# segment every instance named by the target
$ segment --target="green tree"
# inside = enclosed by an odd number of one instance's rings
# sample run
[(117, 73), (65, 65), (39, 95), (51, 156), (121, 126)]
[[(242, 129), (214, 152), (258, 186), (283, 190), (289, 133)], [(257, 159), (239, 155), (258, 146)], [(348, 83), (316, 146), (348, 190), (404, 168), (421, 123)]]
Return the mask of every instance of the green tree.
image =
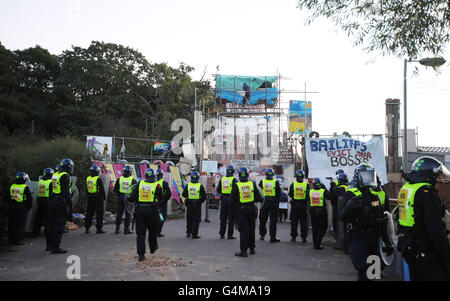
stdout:
[(308, 25), (315, 19), (322, 16), (331, 20), (350, 36), (354, 37), (355, 45), (362, 45), (367, 52), (379, 51), (384, 56), (392, 54), (403, 58), (416, 59), (424, 53), (430, 53), (436, 55), (442, 54), (450, 38), (450, 0), (398, 0), (394, 1), (386, 0), (298, 0), (298, 8), (305, 8), (312, 12), (307, 21)]

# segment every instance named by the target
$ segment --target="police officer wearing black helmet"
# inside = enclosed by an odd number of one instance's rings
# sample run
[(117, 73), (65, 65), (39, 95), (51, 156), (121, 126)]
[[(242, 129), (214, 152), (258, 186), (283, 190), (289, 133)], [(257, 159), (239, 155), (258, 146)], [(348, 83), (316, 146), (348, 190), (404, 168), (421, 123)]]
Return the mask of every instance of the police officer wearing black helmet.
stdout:
[[(338, 176), (337, 181), (338, 181), (337, 185), (332, 188), (330, 192), (332, 201), (333, 211), (333, 222), (337, 222), (334, 225), (336, 241), (335, 248), (343, 248), (344, 253), (348, 254), (348, 237), (346, 229), (346, 223), (344, 223), (343, 228), (343, 233), (339, 233), (338, 218), (338, 207), (341, 206), (342, 208), (342, 200), (344, 195), (350, 188), (347, 174), (341, 172)], [(337, 246), (338, 238), (342, 235), (343, 237), (343, 246)]]
[(52, 175), (52, 188), (53, 196), (49, 201), (49, 232), (51, 236), (51, 254), (58, 254), (67, 253), (67, 251), (60, 248), (61, 241), (67, 219), (68, 208), (72, 208), (71, 191), (70, 192), (71, 182), (70, 176), (73, 174), (74, 166), (74, 162), (68, 158), (64, 158), (57, 167), (57, 172)]
[(217, 187), (217, 193), (220, 194), (220, 225), (219, 234), (221, 239), (224, 239), (228, 224), (228, 239), (235, 239), (234, 235), (234, 219), (235, 215), (232, 209), (231, 191), (232, 191), (233, 184), (237, 182), (234, 176), (235, 170), (233, 166), (229, 165), (226, 170), (226, 176), (222, 177)]
[[(48, 236), (48, 210), (49, 212), (48, 202), (51, 197), (52, 193), (52, 177), (54, 173), (53, 169), (49, 168), (45, 168), (43, 171), (42, 176), (39, 180), (38, 185), (37, 208), (33, 226), (33, 236), (36, 237), (41, 234), (40, 231), (42, 226), (44, 226), (44, 232), (46, 239)], [(49, 249), (50, 245), (47, 245), (47, 249)]]
[(167, 216), (167, 203), (171, 196), (171, 193), (169, 185), (163, 178), (164, 175), (162, 170), (157, 168), (156, 173), (157, 181), (160, 186), (161, 186), (162, 190), (162, 194), (161, 199), (158, 200), (158, 205), (161, 215), (162, 213), (162, 218), (160, 222), (160, 225), (158, 233), (158, 237), (164, 237), (164, 234), (162, 234), (162, 230), (164, 223), (165, 220)]
[(206, 200), (206, 192), (203, 186), (199, 181), (200, 175), (196, 170), (191, 173), (191, 182), (188, 183), (182, 193), (182, 195), (185, 199), (186, 211), (186, 232), (188, 238), (192, 237), (192, 239), (199, 239), (200, 237), (198, 234), (201, 217), (201, 207), (202, 203)]
[(354, 175), (356, 182), (356, 187), (349, 190), (344, 194), (342, 201), (344, 205), (339, 215), (340, 220), (348, 224), (349, 240), (349, 253), (353, 264), (358, 274), (358, 281), (368, 281), (367, 270), (369, 266), (367, 262), (368, 255), (378, 255), (378, 241), (381, 235), (381, 225), (383, 218), (383, 209), (377, 195), (373, 193), (372, 188), (376, 186), (376, 172), (374, 167), (369, 164), (362, 164), (355, 169)]
[(232, 189), (232, 194), (233, 210), (236, 210), (236, 220), (240, 234), (240, 252), (236, 252), (234, 256), (243, 257), (247, 257), (247, 250), (250, 249), (250, 253), (251, 255), (255, 254), (255, 224), (257, 216), (257, 207), (255, 206), (255, 202), (262, 202), (262, 197), (259, 192), (258, 188), (254, 182), (249, 180), (249, 175), (247, 167), (241, 167), (239, 170), (239, 182), (234, 182)]
[(85, 234), (90, 233), (90, 228), (92, 224), (92, 220), (95, 213), (96, 216), (96, 234), (102, 234), (107, 232), (103, 230), (104, 203), (105, 197), (105, 192), (102, 179), (99, 177), (100, 173), (100, 169), (97, 165), (93, 165), (90, 169), (90, 176), (88, 176), (86, 180), (87, 196), (87, 204), (85, 224)]
[(126, 208), (126, 197), (130, 194), (132, 190), (132, 186), (136, 184), (137, 182), (132, 175), (131, 166), (125, 166), (123, 170), (123, 174), (115, 183), (113, 191), (117, 196), (117, 201), (116, 222), (115, 220), (116, 227), (115, 234), (120, 234), (120, 226), (122, 219), (123, 213), (125, 210), (124, 229), (124, 234), (131, 234), (133, 233), (130, 229), (131, 214)]
[(327, 230), (328, 222), (327, 210), (326, 205), (326, 199), (330, 199), (329, 191), (325, 189), (323, 184), (318, 177), (313, 179), (313, 188), (309, 192), (309, 203), (311, 219), (312, 233), (312, 237), (314, 249), (320, 250), (324, 248), (321, 244), (323, 238)]
[(139, 261), (145, 260), (145, 255), (146, 251), (145, 240), (147, 231), (149, 232), (148, 237), (148, 241), (151, 255), (159, 248), (157, 242), (157, 234), (159, 230), (159, 216), (158, 201), (161, 197), (161, 193), (162, 189), (160, 185), (156, 180), (155, 172), (153, 168), (148, 168), (145, 173), (145, 179), (140, 181), (134, 188), (128, 200), (131, 203), (136, 203), (135, 215), (136, 221), (137, 247), (137, 252), (139, 257)]
[(305, 176), (304, 171), (300, 169), (296, 171), (296, 181), (290, 185), (288, 194), (291, 199), (291, 209), (290, 213), (291, 229), (290, 236), (291, 234), (291, 242), (295, 242), (298, 235), (297, 229), (300, 222), (300, 234), (303, 242), (307, 241), (308, 232), (307, 221), (307, 217), (309, 194), (310, 189), (308, 182), (304, 181)]
[(260, 210), (259, 219), (259, 226), (260, 240), (264, 240), (264, 238), (267, 232), (266, 225), (268, 219), (270, 220), (269, 225), (269, 229), (270, 241), (271, 243), (280, 241), (276, 236), (278, 216), (279, 202), (281, 194), (281, 191), (279, 183), (274, 177), (274, 173), (273, 169), (269, 168), (266, 171), (266, 178), (260, 181), (259, 186), (263, 190), (264, 201), (262, 206)]
[(18, 246), (24, 244), (19, 241), (23, 237), (26, 220), (26, 215), (32, 207), (32, 195), (30, 189), (26, 183), (29, 181), (29, 177), (27, 173), (23, 172), (18, 172), (15, 177), (14, 182), (10, 187), (9, 211), (8, 228), (8, 236), (9, 244)]
[(400, 229), (397, 248), (409, 266), (410, 278), (414, 281), (450, 281), (450, 248), (445, 225), (443, 218), (445, 215), (445, 208), (439, 196), (435, 186), (438, 178), (450, 179), (450, 171), (439, 161), (431, 157), (425, 156), (419, 158), (413, 163), (411, 171), (403, 176), (407, 182), (400, 190), (398, 198), (398, 204), (399, 216), (398, 221)]

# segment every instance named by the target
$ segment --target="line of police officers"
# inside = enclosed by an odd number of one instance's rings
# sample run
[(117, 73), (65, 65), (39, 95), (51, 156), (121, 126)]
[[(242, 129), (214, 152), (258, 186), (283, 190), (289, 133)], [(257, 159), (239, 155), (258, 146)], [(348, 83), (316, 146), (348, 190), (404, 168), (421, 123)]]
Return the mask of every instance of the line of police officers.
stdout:
[[(368, 256), (378, 254), (378, 243), (380, 238), (384, 240), (387, 247), (394, 251), (382, 229), (387, 220), (383, 211), (388, 211), (389, 207), (374, 168), (369, 164), (362, 164), (355, 169), (352, 186), (343, 171), (337, 171), (337, 180), (331, 184), (329, 192), (318, 178), (314, 178), (312, 190), (304, 180), (305, 174), (301, 169), (296, 172), (296, 181), (289, 186), (289, 195), (291, 199), (291, 241), (296, 242), (298, 223), (302, 240), (305, 243), (308, 235), (307, 212), (310, 211), (313, 245), (315, 249), (323, 249), (321, 242), (327, 230), (327, 218), (326, 199), (330, 199), (334, 208), (338, 208), (336, 200), (342, 202), (342, 210), (333, 209), (333, 225), (336, 230), (339, 218), (345, 225), (345, 251), (349, 253), (353, 264), (358, 274), (358, 280), (367, 280)], [(400, 191), (398, 201), (400, 233), (397, 248), (409, 266), (411, 280), (449, 280), (450, 262), (450, 248), (443, 219), (445, 210), (435, 188), (438, 176), (450, 178), (450, 173), (440, 161), (430, 157), (421, 157), (414, 162), (411, 171), (403, 176), (407, 182)], [(258, 212), (255, 202), (262, 202), (259, 218), (259, 234), (262, 241), (267, 231), (266, 224), (270, 218), (269, 233), (271, 242), (280, 242), (276, 235), (276, 227), (280, 186), (271, 169), (266, 170), (266, 178), (259, 183), (259, 188), (250, 180), (247, 168), (241, 167), (238, 172), (239, 182), (234, 177), (234, 167), (228, 166), (226, 176), (222, 178), (216, 190), (221, 194), (220, 229), (219, 234), (223, 240), (228, 226), (227, 239), (234, 239), (233, 232), (235, 221), (240, 233), (240, 251), (234, 255), (242, 257), (255, 254), (255, 235)], [(151, 255), (158, 249), (157, 237), (162, 236), (161, 231), (167, 208), (167, 201), (170, 197), (169, 185), (162, 179), (162, 170), (147, 169), (144, 179), (137, 183), (131, 178), (130, 170), (125, 168), (124, 174), (116, 183), (114, 190), (118, 195), (118, 217), (116, 221), (116, 233), (120, 232), (121, 213), (125, 210), (125, 234), (129, 234), (129, 222), (131, 214), (126, 208), (131, 203), (135, 203), (137, 250), (140, 262), (145, 259), (145, 239), (147, 230)], [(46, 220), (47, 249), (54, 253), (67, 253), (59, 247), (67, 215), (67, 208), (71, 208), (70, 176), (73, 172), (73, 161), (65, 158), (57, 167), (57, 172), (53, 174), (51, 169), (46, 169), (39, 183), (38, 210), (38, 230), (42, 220)], [(19, 172), (10, 190), (9, 242), (18, 245), (26, 214), (31, 207), (32, 194), (26, 183), (28, 177), (27, 173)], [(195, 170), (182, 195), (186, 200), (186, 232), (188, 238), (197, 239), (201, 213), (201, 205), (206, 199), (205, 189), (199, 182), (199, 174)], [(97, 215), (97, 233), (105, 233), (102, 229), (104, 191), (97, 166), (93, 166), (87, 181), (88, 199), (86, 219), (86, 232), (88, 234), (94, 211)]]

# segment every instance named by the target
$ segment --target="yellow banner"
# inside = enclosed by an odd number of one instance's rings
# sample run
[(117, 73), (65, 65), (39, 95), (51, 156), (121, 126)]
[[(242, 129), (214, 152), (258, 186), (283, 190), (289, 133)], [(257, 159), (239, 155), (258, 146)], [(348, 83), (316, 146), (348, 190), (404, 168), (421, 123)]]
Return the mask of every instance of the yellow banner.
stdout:
[(179, 170), (179, 168), (174, 166), (169, 166), (171, 174), (172, 174), (174, 183), (180, 199), (183, 203), (184, 205), (184, 199), (182, 196), (182, 191), (183, 191), (182, 187), (182, 183), (181, 176)]
[(104, 166), (110, 177), (111, 183), (110, 183), (113, 188), (116, 181), (116, 178), (113, 166), (111, 163), (104, 163)]

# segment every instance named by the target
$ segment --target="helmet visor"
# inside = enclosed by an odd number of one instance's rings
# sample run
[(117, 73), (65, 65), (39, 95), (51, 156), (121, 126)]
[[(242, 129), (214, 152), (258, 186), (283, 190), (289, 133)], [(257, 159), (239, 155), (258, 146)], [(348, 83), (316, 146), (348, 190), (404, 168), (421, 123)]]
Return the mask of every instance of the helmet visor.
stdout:
[(377, 186), (376, 174), (375, 170), (368, 170), (364, 171), (360, 171), (358, 175), (359, 181), (363, 186)]
[(442, 182), (450, 182), (450, 171), (445, 165), (441, 164), (439, 175), (440, 178)]

